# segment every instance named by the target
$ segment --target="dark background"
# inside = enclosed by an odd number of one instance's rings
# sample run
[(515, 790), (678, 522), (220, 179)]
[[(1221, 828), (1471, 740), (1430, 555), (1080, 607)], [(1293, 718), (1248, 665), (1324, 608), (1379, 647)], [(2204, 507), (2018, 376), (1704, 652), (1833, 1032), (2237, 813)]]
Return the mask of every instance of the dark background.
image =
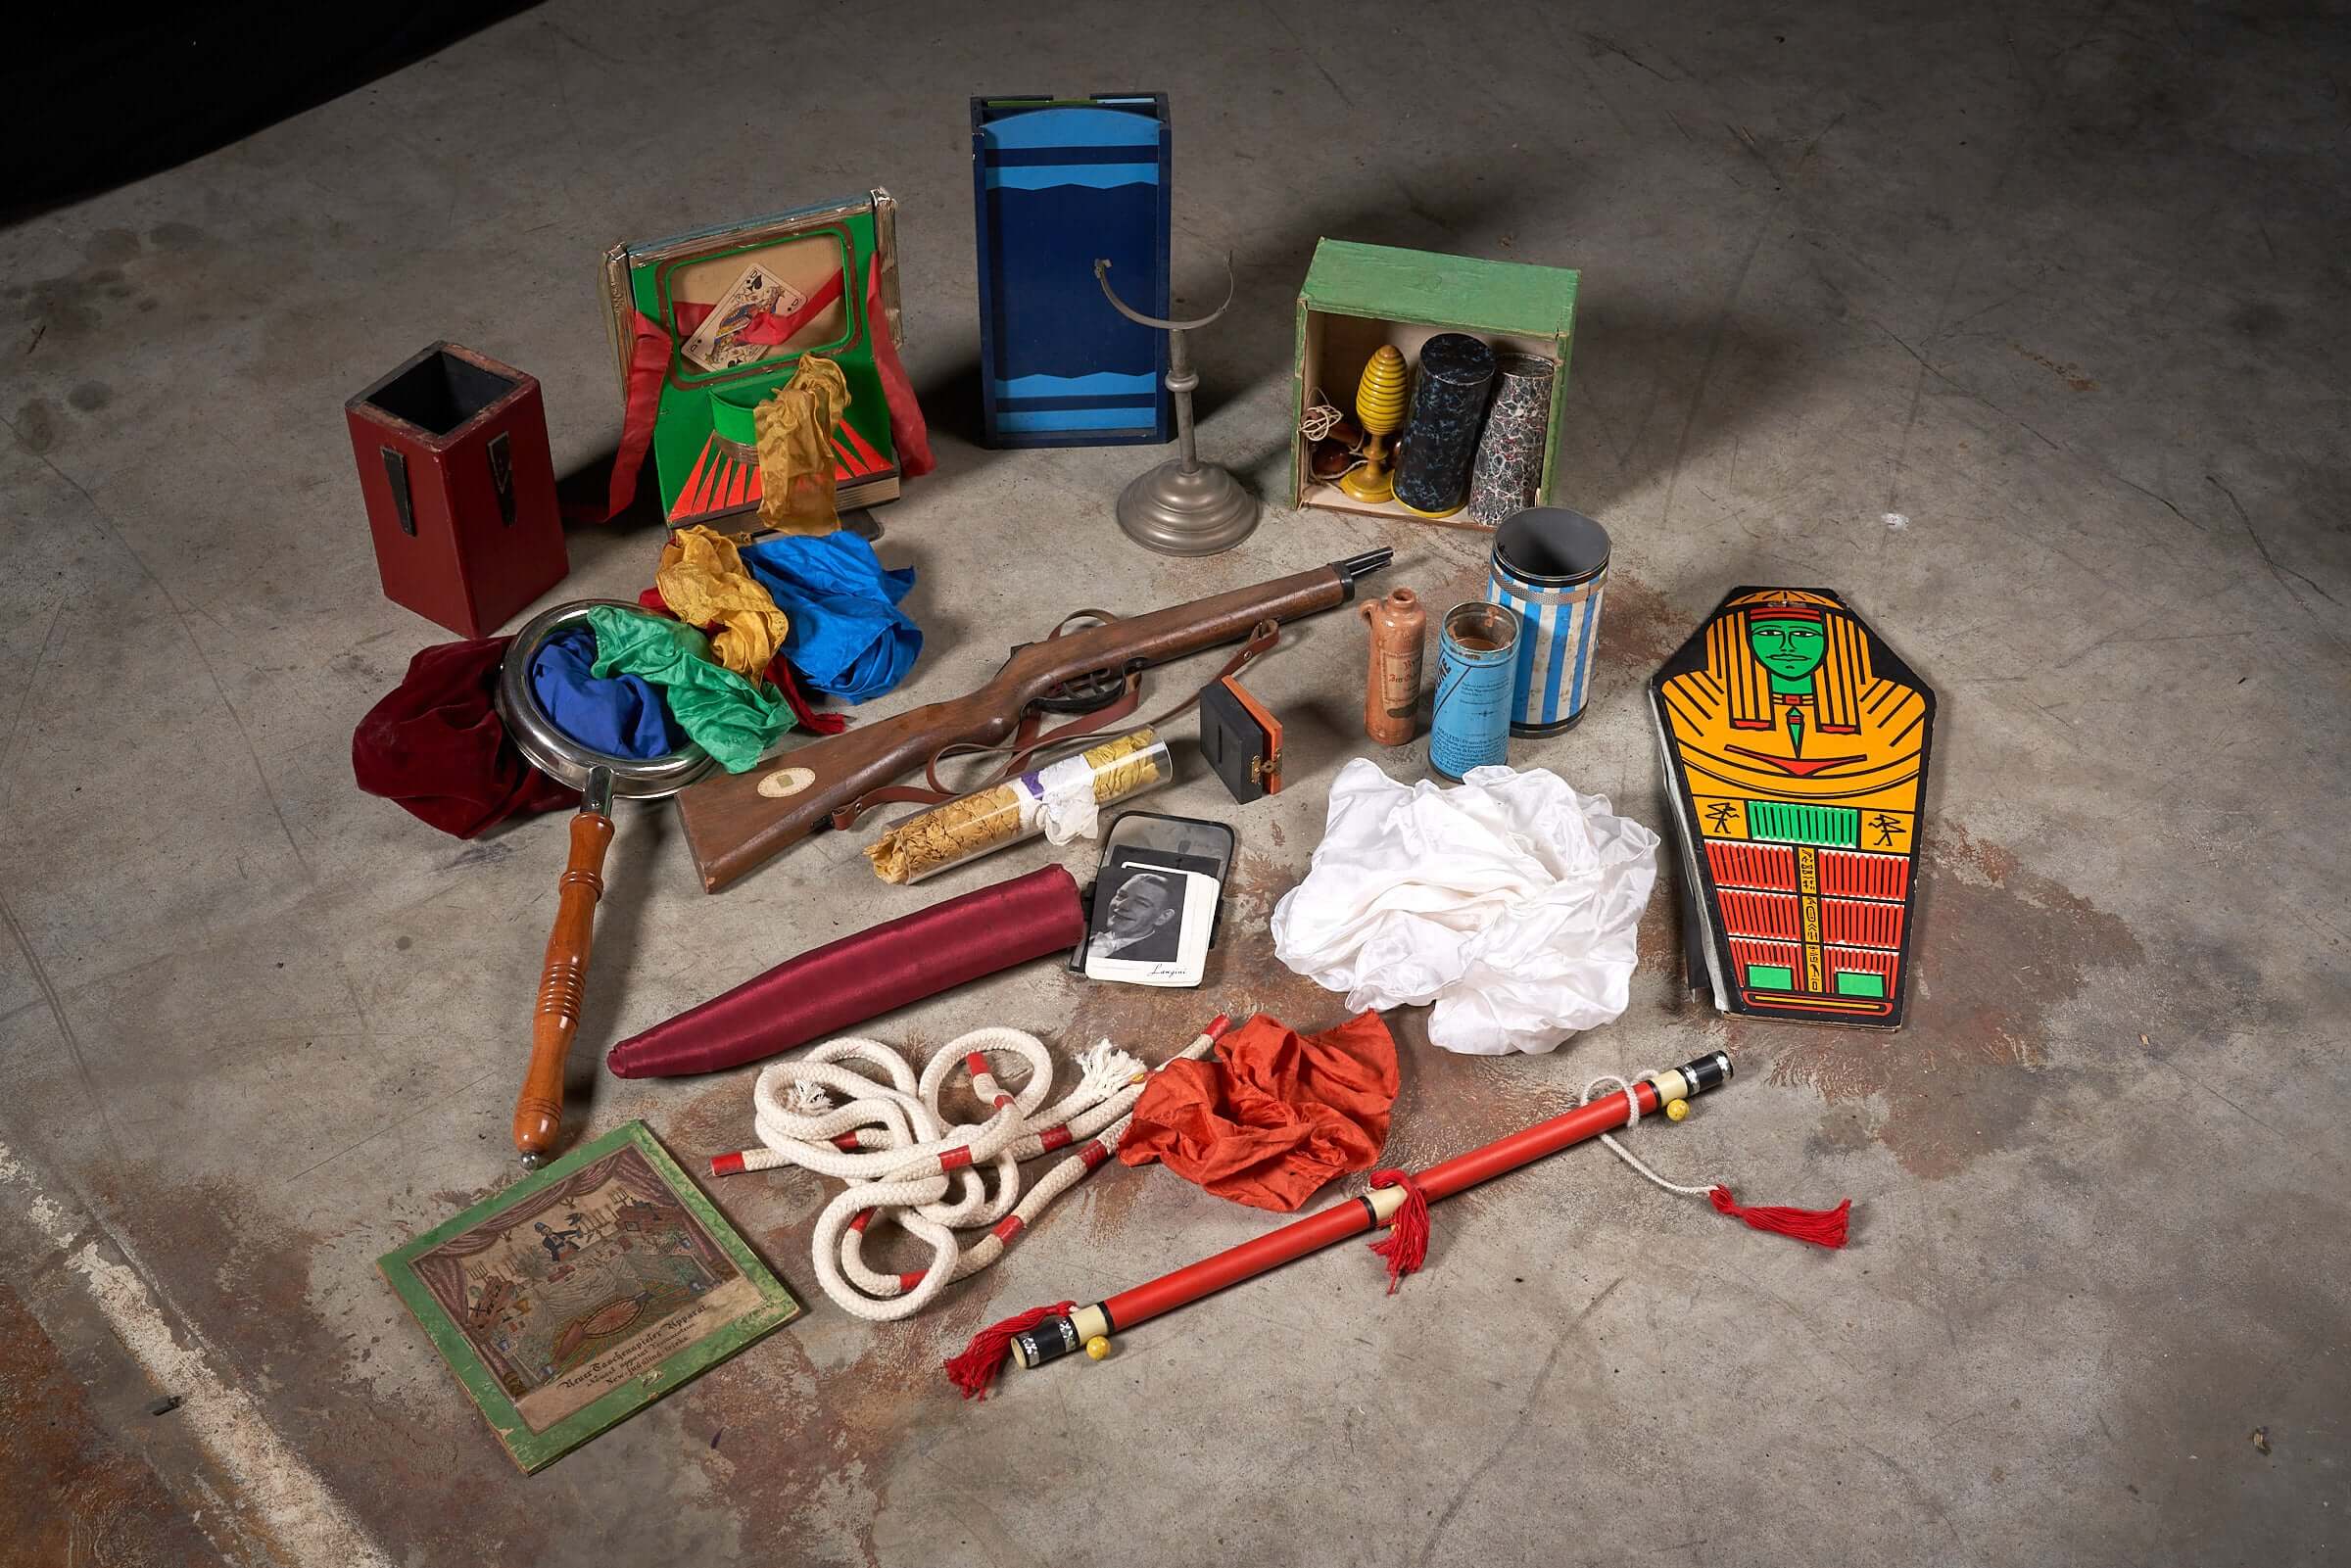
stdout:
[(213, 5), (112, 9), (80, 25), (50, 25), (46, 40), (0, 53), (0, 94), (7, 133), (0, 137), (0, 222), (16, 222), (62, 204), (172, 167), (367, 83), (528, 7), (531, 0), (428, 0), (398, 6), (347, 7), (228, 0)]

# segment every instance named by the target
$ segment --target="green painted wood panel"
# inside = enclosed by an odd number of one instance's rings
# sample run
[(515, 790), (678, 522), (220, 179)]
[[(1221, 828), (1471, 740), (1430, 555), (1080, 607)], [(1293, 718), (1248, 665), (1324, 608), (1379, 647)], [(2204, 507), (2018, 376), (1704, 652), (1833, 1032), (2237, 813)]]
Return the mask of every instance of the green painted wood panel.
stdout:
[(1575, 270), (1412, 251), (1325, 238), (1319, 241), (1301, 294), (1301, 305), (1315, 310), (1492, 332), (1565, 339), (1570, 334), (1579, 276)]

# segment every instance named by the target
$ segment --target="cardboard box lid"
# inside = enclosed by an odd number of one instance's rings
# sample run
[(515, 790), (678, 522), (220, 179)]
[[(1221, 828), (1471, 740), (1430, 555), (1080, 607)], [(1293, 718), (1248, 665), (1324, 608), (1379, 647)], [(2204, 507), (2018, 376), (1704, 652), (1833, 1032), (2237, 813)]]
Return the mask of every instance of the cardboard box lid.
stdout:
[(1448, 325), (1468, 330), (1558, 337), (1570, 335), (1579, 274), (1576, 270), (1408, 250), (1321, 238), (1300, 295), (1301, 308), (1344, 314)]

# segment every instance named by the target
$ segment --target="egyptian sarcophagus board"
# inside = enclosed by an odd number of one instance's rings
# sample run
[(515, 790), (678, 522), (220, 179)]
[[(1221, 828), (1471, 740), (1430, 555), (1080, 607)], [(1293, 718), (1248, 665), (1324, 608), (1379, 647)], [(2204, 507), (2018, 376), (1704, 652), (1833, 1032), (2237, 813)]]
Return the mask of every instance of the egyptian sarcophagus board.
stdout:
[(1913, 952), (1917, 859), (1936, 699), (1933, 691), (1836, 593), (1818, 589), (1741, 587), (1732, 593), (1652, 681), (1653, 707), (1684, 857), (1685, 918), (1694, 987), (1709, 989), (1724, 1013), (1894, 1029), (1903, 1021)]

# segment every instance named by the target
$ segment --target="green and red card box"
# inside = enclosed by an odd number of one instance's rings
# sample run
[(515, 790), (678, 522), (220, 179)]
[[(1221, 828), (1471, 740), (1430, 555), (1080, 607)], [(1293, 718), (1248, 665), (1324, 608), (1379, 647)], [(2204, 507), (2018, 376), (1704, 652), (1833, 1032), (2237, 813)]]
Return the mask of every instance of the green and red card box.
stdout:
[[(866, 194), (660, 239), (614, 246), (604, 258), (604, 292), (617, 366), (626, 395), (640, 315), (667, 336), (670, 350), (654, 424), (650, 453), (666, 521), (675, 528), (754, 511), (761, 497), (750, 410), (792, 377), (802, 354), (819, 353), (840, 364), (851, 403), (834, 436), (840, 503), (843, 508), (895, 498), (901, 470), (873, 349), (877, 330), (902, 342), (895, 255), (894, 198), (877, 188)], [(754, 260), (791, 284), (802, 301), (792, 334), (768, 356), (733, 369), (708, 371), (682, 351), (719, 297)]]

